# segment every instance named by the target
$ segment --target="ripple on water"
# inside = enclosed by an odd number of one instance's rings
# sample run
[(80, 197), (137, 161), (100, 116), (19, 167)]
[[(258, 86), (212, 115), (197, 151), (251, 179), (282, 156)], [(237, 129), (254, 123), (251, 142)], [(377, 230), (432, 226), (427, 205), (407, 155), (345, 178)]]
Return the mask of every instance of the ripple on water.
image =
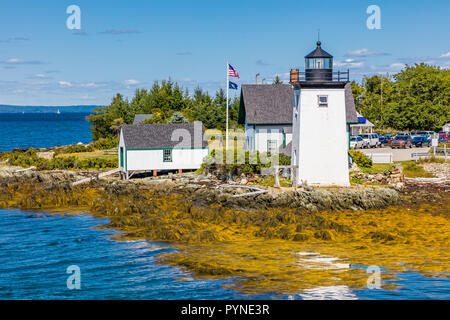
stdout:
[[(103, 230), (95, 227), (109, 222), (105, 219), (96, 219), (87, 215), (66, 216), (50, 215), (40, 213), (31, 219), (33, 212), (0, 209), (0, 299), (428, 299), (449, 299), (450, 279), (429, 278), (417, 273), (406, 273), (398, 275), (401, 280), (395, 280), (399, 286), (394, 290), (355, 290), (346, 286), (333, 286), (312, 288), (301, 292), (296, 295), (282, 296), (268, 293), (254, 296), (247, 296), (239, 292), (222, 287), (233, 280), (193, 280), (192, 276), (175, 267), (156, 263), (158, 254), (174, 251), (165, 245), (141, 240), (133, 241), (114, 241), (110, 239), (118, 233), (113, 230)], [(310, 264), (311, 268), (322, 267), (344, 269), (350, 267), (342, 263), (336, 258), (311, 252), (297, 252), (300, 262)], [(71, 265), (78, 265), (81, 270), (81, 291), (69, 291), (66, 286), (67, 277), (66, 268)]]

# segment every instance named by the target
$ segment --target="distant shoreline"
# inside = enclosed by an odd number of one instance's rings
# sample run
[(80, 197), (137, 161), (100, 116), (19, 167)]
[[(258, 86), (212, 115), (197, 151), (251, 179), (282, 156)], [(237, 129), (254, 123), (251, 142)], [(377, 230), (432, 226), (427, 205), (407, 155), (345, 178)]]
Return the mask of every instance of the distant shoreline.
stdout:
[(102, 107), (98, 105), (84, 105), (62, 106), (26, 106), (4, 105), (0, 105), (0, 114), (10, 114), (33, 113), (57, 113), (58, 109), (62, 113), (92, 113), (94, 109)]

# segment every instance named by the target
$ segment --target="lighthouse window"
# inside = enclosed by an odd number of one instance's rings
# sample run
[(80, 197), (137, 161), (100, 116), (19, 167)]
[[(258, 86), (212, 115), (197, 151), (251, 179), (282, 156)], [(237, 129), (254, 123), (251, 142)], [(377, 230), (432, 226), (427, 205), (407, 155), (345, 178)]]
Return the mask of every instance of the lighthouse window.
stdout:
[(318, 106), (321, 107), (328, 107), (328, 96), (326, 95), (319, 95), (318, 98)]

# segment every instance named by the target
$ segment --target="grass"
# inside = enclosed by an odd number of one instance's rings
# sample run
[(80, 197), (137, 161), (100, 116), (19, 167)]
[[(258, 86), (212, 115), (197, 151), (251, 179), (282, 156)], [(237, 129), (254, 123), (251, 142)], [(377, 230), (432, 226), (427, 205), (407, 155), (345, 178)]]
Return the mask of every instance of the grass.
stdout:
[(392, 164), (373, 164), (371, 168), (362, 168), (361, 171), (367, 174), (375, 174), (393, 170), (393, 168)]
[[(275, 177), (273, 176), (268, 176), (262, 179), (261, 182), (257, 183), (257, 185), (268, 186), (269, 186), (273, 187), (275, 183)], [(281, 188), (282, 187), (291, 187), (291, 181), (285, 178), (280, 177), (279, 179)]]
[(59, 157), (67, 157), (74, 156), (82, 160), (86, 159), (97, 158), (103, 159), (106, 160), (112, 160), (117, 159), (117, 155), (113, 155), (105, 154), (107, 150), (94, 150), (96, 151), (88, 152), (77, 153), (67, 154), (61, 154), (56, 156)]
[(435, 177), (434, 175), (424, 170), (424, 168), (419, 164), (414, 161), (405, 161), (401, 162), (405, 176), (405, 177), (412, 178), (431, 178)]

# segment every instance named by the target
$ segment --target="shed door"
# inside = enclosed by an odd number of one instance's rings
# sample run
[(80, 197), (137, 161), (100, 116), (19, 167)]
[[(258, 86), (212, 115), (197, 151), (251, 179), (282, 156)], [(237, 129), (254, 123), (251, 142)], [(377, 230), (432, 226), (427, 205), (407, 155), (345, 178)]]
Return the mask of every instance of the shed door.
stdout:
[(122, 167), (123, 169), (124, 165), (124, 151), (123, 147), (120, 147), (120, 167)]

